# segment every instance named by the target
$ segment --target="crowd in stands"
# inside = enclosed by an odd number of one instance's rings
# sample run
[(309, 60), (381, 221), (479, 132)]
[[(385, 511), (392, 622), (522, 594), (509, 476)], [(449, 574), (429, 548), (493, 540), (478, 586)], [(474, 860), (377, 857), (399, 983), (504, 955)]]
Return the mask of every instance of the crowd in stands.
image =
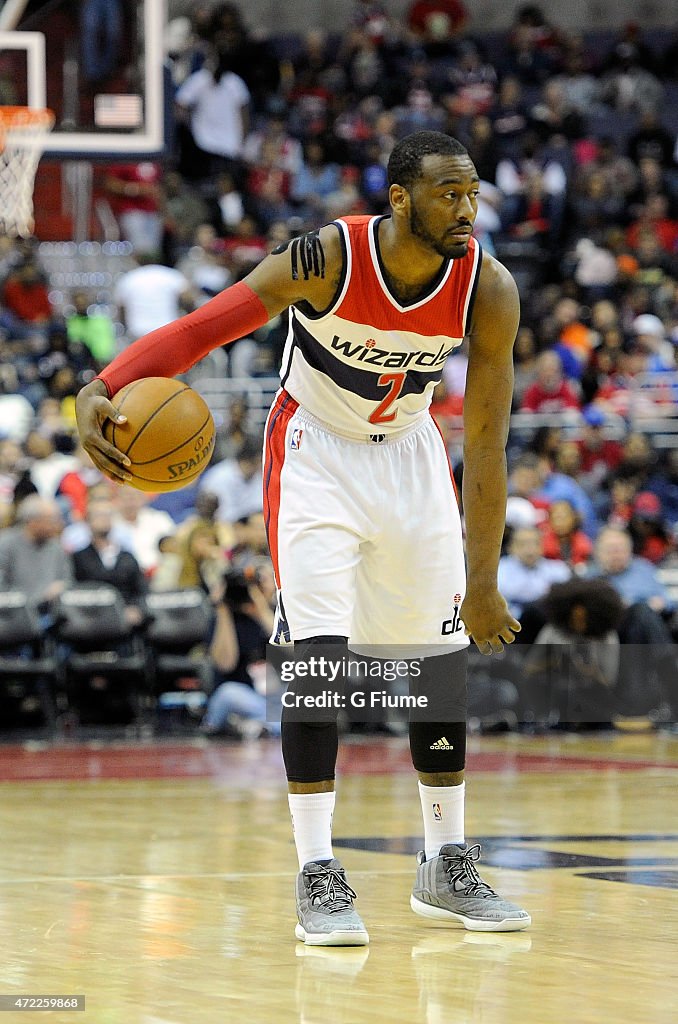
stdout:
[[(214, 357), (213, 371), (243, 383), (219, 432), (215, 461), (195, 485), (173, 495), (151, 496), (106, 482), (76, 442), (73, 396), (123, 344), (205, 302), (292, 236), (344, 214), (382, 214), (388, 210), (386, 163), (394, 142), (415, 129), (445, 130), (465, 143), (482, 179), (476, 235), (513, 270), (521, 292), (522, 316), (515, 348), (515, 427), (509, 440), (510, 494), (499, 583), (523, 625), (522, 645), (593, 644), (597, 685), (618, 692), (617, 713), (674, 715), (678, 706), (678, 611), (661, 573), (678, 562), (678, 430), (678, 362), (678, 122), (665, 116), (676, 108), (678, 37), (650, 47), (637, 26), (629, 23), (601, 49), (547, 21), (537, 4), (522, 6), (500, 47), (490, 45), (459, 0), (416, 0), (402, 25), (379, 0), (355, 0), (351, 23), (335, 34), (313, 30), (293, 41), (253, 37), (238, 4), (200, 5), (168, 26), (166, 72), (173, 127), (164, 161), (107, 166), (100, 182), (125, 238), (133, 244), (137, 266), (120, 277), (114, 288), (115, 312), (98, 304), (95, 292), (77, 289), (57, 304), (41, 264), (38, 240), (0, 240), (0, 591), (22, 590), (47, 618), (62, 591), (79, 583), (108, 583), (120, 591), (132, 626), (143, 627), (145, 594), (199, 588), (216, 609), (203, 649), (213, 660), (216, 682), (245, 690), (217, 690), (203, 727), (210, 734), (235, 721), (265, 722), (256, 682), (276, 595), (263, 530), (259, 431), (248, 422), (247, 379), (275, 376), (287, 329), (282, 318)], [(449, 359), (432, 404), (461, 481), (459, 431), (469, 341)], [(654, 645), (652, 656), (622, 659), (610, 653), (615, 644)], [(517, 715), (545, 718), (519, 693)]]

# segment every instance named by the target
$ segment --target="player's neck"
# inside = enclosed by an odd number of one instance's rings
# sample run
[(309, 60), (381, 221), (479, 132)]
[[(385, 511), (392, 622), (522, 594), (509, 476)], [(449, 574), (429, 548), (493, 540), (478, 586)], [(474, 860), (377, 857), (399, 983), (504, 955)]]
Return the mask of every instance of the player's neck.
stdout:
[(398, 231), (394, 218), (387, 218), (378, 224), (378, 242), (382, 265), (388, 276), (389, 284), (403, 300), (410, 301), (420, 293), (425, 292), (430, 284), (437, 278), (446, 260), (410, 234)]

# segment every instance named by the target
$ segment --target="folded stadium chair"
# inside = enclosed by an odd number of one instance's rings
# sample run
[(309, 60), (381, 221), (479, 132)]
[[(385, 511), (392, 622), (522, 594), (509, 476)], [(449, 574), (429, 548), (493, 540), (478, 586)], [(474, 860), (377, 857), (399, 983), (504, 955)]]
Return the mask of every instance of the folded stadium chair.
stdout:
[(146, 599), (148, 618), (146, 637), (153, 667), (153, 686), (156, 693), (172, 687), (176, 689), (200, 689), (209, 694), (213, 688), (212, 667), (205, 650), (210, 638), (213, 614), (208, 598), (202, 591), (196, 588), (149, 594)]
[(116, 699), (123, 696), (133, 702), (135, 718), (140, 719), (142, 699), (150, 676), (148, 653), (141, 632), (126, 621), (124, 600), (116, 589), (106, 584), (82, 584), (64, 592), (60, 599), (57, 610), (57, 638), (64, 651), (64, 664), (67, 692), (76, 701), (84, 683), (96, 677), (104, 679), (110, 686), (107, 693)]
[(29, 604), (26, 593), (18, 591), (0, 591), (0, 728), (7, 719), (7, 702), (19, 703), (30, 697), (38, 699), (46, 725), (52, 731), (56, 721), (56, 703), (61, 681), (61, 672), (53, 640), (42, 623), (37, 610)]

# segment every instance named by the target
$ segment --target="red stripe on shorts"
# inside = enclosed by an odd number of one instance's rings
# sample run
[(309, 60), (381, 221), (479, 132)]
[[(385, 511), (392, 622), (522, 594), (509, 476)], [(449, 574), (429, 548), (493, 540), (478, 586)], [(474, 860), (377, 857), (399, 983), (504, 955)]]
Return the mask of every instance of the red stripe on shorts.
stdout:
[(451, 480), (458, 507), (459, 505), (459, 496), (457, 490), (456, 483), (453, 474), (453, 470), (442, 432), (439, 425), (433, 416), (431, 417), (440, 436), (445, 452), (446, 456)]
[(280, 503), (280, 479), (285, 457), (287, 428), (290, 420), (298, 408), (298, 404), (284, 389), (278, 396), (269, 413), (265, 443), (265, 456), (263, 486), (263, 508), (268, 541), (277, 587), (281, 589), (278, 560), (278, 519)]

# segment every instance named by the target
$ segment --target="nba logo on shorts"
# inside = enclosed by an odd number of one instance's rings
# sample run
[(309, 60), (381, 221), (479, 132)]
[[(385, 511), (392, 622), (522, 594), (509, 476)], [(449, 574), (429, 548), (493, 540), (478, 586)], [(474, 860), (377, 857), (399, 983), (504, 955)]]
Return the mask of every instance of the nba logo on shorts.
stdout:
[(292, 432), (290, 446), (291, 450), (299, 450), (301, 443), (303, 432), (303, 428), (295, 428)]
[(434, 819), (436, 821), (442, 821), (442, 809), (440, 803), (433, 803), (432, 807), (433, 811)]

